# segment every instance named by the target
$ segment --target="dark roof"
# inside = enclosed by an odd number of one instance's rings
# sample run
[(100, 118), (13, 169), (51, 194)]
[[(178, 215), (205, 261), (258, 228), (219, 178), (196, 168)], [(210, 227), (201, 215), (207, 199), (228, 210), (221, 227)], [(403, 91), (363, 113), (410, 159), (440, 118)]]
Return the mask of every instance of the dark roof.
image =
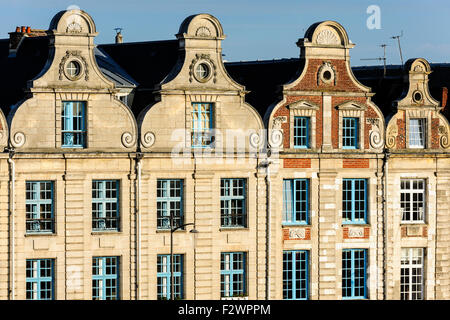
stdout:
[(246, 90), (251, 91), (246, 96), (246, 101), (258, 110), (262, 118), (268, 106), (282, 99), (282, 94), (281, 89), (283, 85), (298, 77), (303, 67), (301, 59), (287, 59), (260, 61), (236, 62), (231, 62), (225, 63), (226, 70), (235, 81), (245, 86)]
[[(0, 39), (0, 71), (1, 69), (0, 84), (3, 92), (0, 101), (0, 106), (6, 117), (11, 107), (26, 97), (25, 90), (27, 86), (27, 81), (32, 80), (43, 70), (48, 58), (49, 52), (49, 38), (46, 36), (38, 37), (24, 37), (14, 57), (9, 57), (9, 39)], [(98, 66), (104, 75), (116, 84), (117, 87), (135, 87), (139, 84), (132, 77), (102, 50), (96, 48), (94, 52)]]
[(132, 106), (131, 107), (136, 116), (144, 108), (151, 103), (155, 101), (155, 97), (151, 90), (161, 82), (170, 72), (177, 62), (178, 56), (178, 40), (168, 40), (166, 41), (157, 41), (137, 42), (99, 45), (98, 48), (109, 55), (113, 59), (129, 74), (140, 84), (135, 93)]
[[(48, 52), (48, 37), (31, 37), (24, 38), (15, 57), (8, 57), (9, 53), (9, 39), (1, 40), (2, 43), (0, 51), (0, 71), (1, 69), (0, 86), (2, 89), (2, 97), (0, 100), (0, 106), (6, 117), (7, 116), (11, 106), (22, 100), (25, 96), (24, 90), (27, 86), (27, 81), (34, 79), (43, 69), (47, 60)], [(8, 46), (4, 45), (8, 42)]]
[[(98, 65), (105, 75), (115, 82), (117, 86), (132, 87), (137, 86), (134, 99), (131, 107), (136, 117), (143, 108), (156, 101), (156, 95), (153, 91), (171, 72), (179, 59), (183, 59), (182, 52), (178, 47), (178, 40), (165, 40), (127, 43), (98, 45), (95, 52)], [(287, 59), (235, 62), (226, 62), (225, 67), (230, 76), (237, 82), (245, 86), (246, 90), (251, 91), (246, 96), (246, 101), (258, 110), (263, 118), (268, 107), (282, 99), (282, 85), (287, 84), (298, 77), (303, 68), (303, 60), (298, 58)], [(46, 62), (48, 54), (48, 38), (44, 37), (24, 38), (15, 58), (8, 58), (8, 39), (0, 40), (0, 66), (3, 77), (0, 77), (0, 84), (4, 90), (4, 94), (1, 100), (1, 107), (6, 115), (9, 111), (9, 107), (25, 97), (24, 89), (27, 81), (33, 79), (43, 68)], [(360, 82), (370, 88), (375, 95), (372, 99), (381, 109), (387, 117), (391, 112), (392, 102), (400, 98), (407, 85), (404, 81), (404, 69), (399, 65), (387, 65), (386, 70), (386, 75), (383, 75), (383, 66), (360, 66), (352, 67), (353, 73)], [(442, 101), (442, 87), (450, 88), (450, 64), (443, 63), (431, 64), (432, 72), (429, 77), (430, 92), (436, 100)]]

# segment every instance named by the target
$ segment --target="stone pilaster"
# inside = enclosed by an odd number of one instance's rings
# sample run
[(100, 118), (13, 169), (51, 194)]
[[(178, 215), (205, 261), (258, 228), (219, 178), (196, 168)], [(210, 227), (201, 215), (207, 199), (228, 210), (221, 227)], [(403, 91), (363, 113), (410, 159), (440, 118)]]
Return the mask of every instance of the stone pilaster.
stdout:
[(330, 171), (321, 171), (319, 174), (319, 226), (318, 230), (319, 244), (319, 251), (318, 255), (319, 259), (319, 289), (319, 300), (335, 299), (341, 294), (338, 290), (337, 284), (338, 274), (338, 265), (340, 265), (340, 257), (337, 253), (336, 244), (337, 239), (335, 226), (337, 222), (336, 197), (336, 190), (335, 186), (337, 173)]

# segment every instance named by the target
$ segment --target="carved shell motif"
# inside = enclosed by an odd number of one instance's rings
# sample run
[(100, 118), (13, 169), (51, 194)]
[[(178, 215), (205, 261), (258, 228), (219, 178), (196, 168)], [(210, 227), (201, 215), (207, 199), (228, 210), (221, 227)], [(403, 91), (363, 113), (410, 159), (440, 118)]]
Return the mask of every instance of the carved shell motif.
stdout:
[(332, 45), (336, 45), (340, 44), (340, 42), (338, 38), (334, 32), (329, 29), (323, 29), (318, 35), (316, 39), (317, 44)]
[(201, 37), (211, 37), (211, 32), (207, 27), (203, 26), (199, 27), (196, 31), (196, 36)]

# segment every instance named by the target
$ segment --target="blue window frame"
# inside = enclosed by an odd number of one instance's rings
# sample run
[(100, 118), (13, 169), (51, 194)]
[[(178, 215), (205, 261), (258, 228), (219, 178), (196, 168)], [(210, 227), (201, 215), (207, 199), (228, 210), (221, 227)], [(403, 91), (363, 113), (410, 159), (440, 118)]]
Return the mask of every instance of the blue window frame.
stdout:
[[(170, 255), (157, 255), (157, 298), (160, 300), (169, 300), (171, 295), (171, 270)], [(174, 291), (174, 299), (184, 299), (183, 284), (183, 255), (179, 254), (173, 254), (173, 269)]]
[(92, 227), (94, 231), (102, 231), (111, 230), (118, 231), (119, 229), (120, 216), (119, 209), (119, 180), (94, 180), (92, 183)]
[(246, 210), (246, 179), (221, 179), (221, 196), (220, 200), (221, 204), (221, 227), (246, 227), (247, 223)]
[(246, 296), (246, 252), (227, 252), (225, 253), (221, 253), (221, 297), (225, 297)]
[(308, 117), (294, 117), (294, 148), (309, 148), (309, 126), (310, 118)]
[(283, 224), (308, 224), (309, 216), (309, 179), (284, 179), (283, 182)]
[(54, 232), (54, 211), (53, 188), (53, 181), (26, 181), (26, 233), (50, 233)]
[(283, 251), (283, 299), (288, 300), (307, 300), (309, 297), (309, 252), (305, 250), (297, 250), (293, 251)]
[(192, 147), (198, 147), (202, 148), (211, 146), (212, 141), (212, 135), (211, 130), (213, 126), (213, 107), (212, 103), (192, 103), (192, 117), (193, 121), (192, 126)]
[(179, 179), (157, 179), (157, 229), (170, 229), (170, 214), (172, 214), (173, 220), (173, 227), (176, 226), (182, 225), (184, 220), (183, 213), (183, 180)]
[(119, 300), (119, 257), (94, 257), (92, 267), (92, 300)]
[(367, 179), (343, 179), (342, 207), (343, 217), (343, 223), (352, 224), (358, 224), (367, 223)]
[(354, 149), (358, 148), (358, 118), (352, 118), (344, 117), (342, 121), (343, 126), (342, 131), (342, 147), (345, 149)]
[(26, 300), (54, 300), (54, 259), (26, 259)]
[(64, 101), (62, 105), (62, 147), (77, 148), (82, 148), (86, 147), (86, 121), (85, 116), (86, 110), (86, 103), (78, 101)]
[(342, 251), (342, 295), (343, 299), (365, 299), (367, 296), (366, 281), (367, 277), (366, 273), (367, 263), (367, 249), (347, 249)]

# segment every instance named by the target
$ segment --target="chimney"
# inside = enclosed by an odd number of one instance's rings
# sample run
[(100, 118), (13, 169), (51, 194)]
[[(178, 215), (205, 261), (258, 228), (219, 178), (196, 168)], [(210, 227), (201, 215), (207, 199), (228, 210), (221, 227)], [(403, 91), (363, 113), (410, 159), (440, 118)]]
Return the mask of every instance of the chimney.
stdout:
[(115, 42), (116, 44), (121, 43), (123, 43), (123, 37), (121, 33), (122, 28), (117, 28), (115, 29), (117, 33), (115, 37)]
[(447, 102), (448, 94), (448, 90), (446, 87), (442, 87), (442, 96), (441, 101), (442, 111), (445, 115), (450, 116), (450, 107), (449, 107)]
[(47, 36), (47, 31), (45, 30), (37, 29), (33, 29), (32, 30), (30, 26), (20, 26), (22, 27), (17, 26), (14, 32), (10, 32), (9, 35), (10, 35), (9, 42), (9, 57), (14, 57), (24, 37), (34, 37)]

